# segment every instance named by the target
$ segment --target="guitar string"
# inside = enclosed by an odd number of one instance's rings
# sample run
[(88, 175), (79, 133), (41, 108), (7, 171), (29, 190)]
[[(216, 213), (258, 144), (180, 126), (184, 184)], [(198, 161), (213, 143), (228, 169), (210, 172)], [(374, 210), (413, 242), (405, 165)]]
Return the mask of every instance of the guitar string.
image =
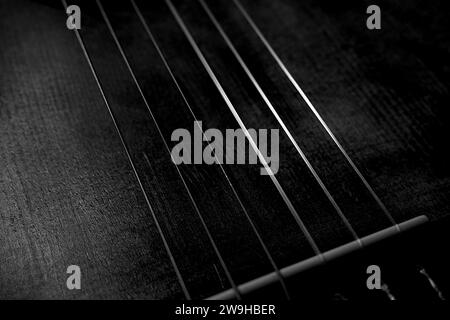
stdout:
[(433, 279), (428, 273), (423, 266), (419, 266), (419, 273), (425, 277), (427, 279), (428, 283), (437, 295), (440, 300), (446, 300), (445, 297), (442, 292), (439, 288), (436, 283)]
[[(291, 299), (283, 277), (280, 271), (255, 224), (247, 211), (229, 177), (216, 155), (215, 154), (216, 163), (218, 163), (222, 172), (226, 179), (243, 212), (249, 223), (269, 261), (276, 273), (285, 295), (288, 300)], [(138, 17), (157, 52), (173, 82), (180, 94), (184, 103), (189, 110), (195, 121), (197, 121), (197, 118), (189, 102), (173, 72), (165, 56), (155, 38), (139, 7), (136, 4), (134, 0), (130, 0), (135, 11)], [(198, 127), (202, 132), (204, 139), (207, 140), (206, 136), (200, 125), (197, 123)], [(210, 151), (212, 152), (212, 148), (209, 144)]]
[(242, 5), (239, 0), (232, 0), (248, 23), (272, 56), (285, 75), (303, 99), (320, 123), (330, 137), (344, 156), (352, 168), (376, 202), (390, 222), (392, 224), (400, 231), (400, 228), (390, 212), (371, 186), (335, 136), (312, 103), (311, 102), (298, 83), (291, 74), (283, 62), (264, 36), (256, 24)]
[[(170, 149), (165, 140), (161, 130), (156, 120), (139, 83), (120, 43), (105, 12), (100, 0), (95, 0), (105, 21), (109, 31), (114, 40), (115, 43), (139, 92), (143, 101), (147, 108), (157, 129), (169, 154), (172, 157)], [(241, 300), (241, 295), (224, 260), (208, 227), (193, 197), (181, 172), (178, 166), (173, 163), (192, 203), (197, 214), (216, 255), (217, 256), (226, 276), (232, 287), (238, 300)]]
[(165, 0), (166, 3), (175, 19), (188, 40), (211, 79), (220, 93), (222, 97), (249, 141), (249, 142), (256, 153), (260, 161), (268, 172), (269, 176), (286, 204), (290, 212), (299, 226), (316, 255), (323, 259), (324, 259), (315, 241), (312, 237), (284, 190), (275, 177), (273, 172), (268, 165), (265, 159), (262, 155), (253, 139), (244, 124), (216, 76), (203, 54), (184, 23), (177, 10), (172, 4), (171, 0)]
[[(117, 132), (127, 157), (144, 197), (153, 219), (163, 242), (164, 247), (168, 255), (184, 295), (187, 300), (191, 300), (191, 297), (171, 250), (169, 245), (163, 232), (157, 217), (151, 205), (141, 180), (131, 156), (129, 149), (124, 139), (115, 117), (114, 113), (111, 108), (104, 92), (103, 87), (97, 75), (97, 73), (82, 39), (81, 35), (76, 28), (75, 30), (76, 37), (85, 57), (103, 100)], [(65, 10), (67, 10), (67, 5), (66, 0), (61, 0)]]
[(362, 246), (362, 245), (356, 232), (329, 191), (316, 171), (306, 156), (277, 112), (265, 93), (260, 86), (237, 50), (208, 6), (204, 0), (198, 0), (198, 1), (226, 43), (256, 89), (282, 128), (308, 168), (311, 173), (334, 208), (355, 240)]

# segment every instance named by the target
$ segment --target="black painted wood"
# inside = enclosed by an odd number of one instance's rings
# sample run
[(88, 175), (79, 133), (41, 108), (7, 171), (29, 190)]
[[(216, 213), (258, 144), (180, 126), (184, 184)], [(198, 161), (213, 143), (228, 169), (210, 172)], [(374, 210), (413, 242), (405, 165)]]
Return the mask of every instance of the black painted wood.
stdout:
[[(142, 193), (73, 31), (66, 30), (64, 9), (58, 1), (3, 1), (0, 5), (0, 90), (1, 152), (0, 298), (183, 298), (182, 292)], [(323, 1), (241, 1), (362, 172), (398, 222), (423, 214), (436, 221), (448, 214), (449, 175), (446, 148), (448, 113), (446, 106), (449, 85), (447, 20), (443, 0), (431, 3), (382, 1), (382, 31), (370, 31), (365, 28), (365, 8), (371, 3), (352, 1), (340, 4)], [(193, 129), (194, 120), (128, 1), (103, 4), (163, 136), (159, 132), (94, 2), (76, 0), (82, 9), (82, 36), (132, 156), (146, 192), (193, 298), (207, 297), (230, 286), (163, 141), (171, 147), (170, 134), (177, 128)], [(359, 235), (363, 236), (387, 226), (389, 222), (243, 18), (231, 1), (207, 1), (232, 41)], [(186, 165), (178, 167), (236, 283), (273, 271), (232, 189), (218, 166)], [(137, 1), (198, 120), (203, 121), (203, 128), (238, 128), (238, 125), (163, 1)], [(269, 178), (258, 174), (260, 166), (231, 165), (224, 168), (239, 197), (280, 268), (313, 255), (312, 251)], [(246, 125), (253, 128), (280, 128), (275, 119), (196, 1), (173, 1)], [(280, 129), (280, 171), (276, 176), (323, 251), (353, 239), (283, 132)], [(81, 265), (84, 287), (80, 292), (66, 290), (66, 267), (71, 264)], [(281, 296), (279, 285), (270, 293)]]

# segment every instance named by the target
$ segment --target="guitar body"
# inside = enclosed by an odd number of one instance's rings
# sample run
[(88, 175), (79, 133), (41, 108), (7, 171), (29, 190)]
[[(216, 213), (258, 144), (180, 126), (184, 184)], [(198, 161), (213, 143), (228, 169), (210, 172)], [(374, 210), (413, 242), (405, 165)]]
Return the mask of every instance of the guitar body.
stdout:
[[(256, 88), (199, 1), (171, 1), (235, 110), (248, 129), (279, 129), (279, 170), (274, 176), (290, 201), (291, 208), (270, 176), (260, 174), (261, 164), (183, 164), (176, 166), (171, 159), (172, 132), (182, 127), (193, 133), (195, 121), (202, 121), (203, 129), (237, 129), (241, 126), (165, 1), (135, 1), (160, 51), (155, 46), (131, 2), (102, 3), (103, 13), (94, 1), (70, 0), (81, 8), (81, 35), (92, 69), (74, 31), (66, 28), (67, 13), (59, 1), (4, 0), (0, 4), (0, 168), (0, 298), (75, 299), (174, 299), (187, 298), (180, 283), (180, 275), (191, 298), (206, 298), (231, 288), (230, 278), (237, 285), (275, 271), (267, 252), (280, 269), (316, 255), (310, 237), (322, 253), (374, 233), (419, 216), (426, 216), (430, 222), (424, 234), (416, 233), (395, 242), (389, 239), (360, 258), (344, 257), (306, 279), (300, 274), (285, 284), (292, 296), (330, 297), (336, 292), (352, 292), (350, 282), (366, 293), (366, 266), (379, 263), (389, 269), (403, 253), (409, 252), (408, 263), (416, 258), (410, 242), (435, 255), (411, 264), (412, 270), (429, 262), (428, 273), (440, 274), (439, 262), (446, 246), (442, 238), (446, 228), (433, 229), (433, 225), (446, 223), (450, 207), (450, 178), (448, 149), (449, 48), (448, 19), (444, 1), (380, 1), (382, 29), (370, 31), (366, 26), (368, 2), (241, 0), (244, 7), (371, 188), (366, 185), (232, 0), (206, 1), (261, 89)], [(67, 269), (71, 265), (80, 266), (83, 290), (67, 290)], [(345, 269), (347, 282), (331, 287), (316, 285), (325, 277), (338, 278)], [(283, 288), (278, 282), (264, 288), (275, 298), (284, 298)], [(283, 127), (262, 96), (261, 90), (285, 126)], [(399, 292), (408, 292), (408, 280), (402, 280)], [(316, 293), (300, 290), (307, 281)], [(298, 215), (309, 233), (303, 231), (294, 215)], [(103, 18), (106, 13), (116, 39)], [(321, 187), (306, 160), (323, 183)], [(390, 278), (395, 288), (396, 270)], [(297, 150), (286, 129), (298, 145)]]

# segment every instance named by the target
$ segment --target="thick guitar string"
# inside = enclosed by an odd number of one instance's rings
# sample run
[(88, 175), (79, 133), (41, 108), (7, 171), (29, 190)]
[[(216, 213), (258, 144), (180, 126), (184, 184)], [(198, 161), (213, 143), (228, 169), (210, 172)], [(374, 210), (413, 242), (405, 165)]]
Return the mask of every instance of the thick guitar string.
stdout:
[[(161, 130), (156, 120), (139, 83), (124, 52), (122, 47), (102, 6), (100, 0), (96, 0), (96, 2), (118, 49), (126, 65), (141, 96), (143, 101), (149, 112), (168, 152), (171, 155), (170, 149), (165, 140)], [(232, 287), (238, 300), (241, 300), (241, 295), (222, 256), (208, 227), (193, 197), (181, 172), (177, 165), (174, 165), (177, 171), (188, 194), (191, 201), (212, 246), (226, 275), (226, 276)]]
[(284, 190), (278, 181), (259, 150), (257, 146), (234, 107), (212, 69), (187, 28), (175, 7), (172, 4), (171, 0), (165, 0), (165, 1), (181, 29), (185, 35), (198, 57), (211, 79), (220, 93), (222, 97), (249, 141), (250, 144), (258, 156), (261, 162), (269, 174), (272, 181), (285, 202), (289, 210), (310, 244), (316, 255), (323, 259), (323, 257), (315, 241), (312, 237)]
[(315, 170), (302, 150), (299, 146), (289, 130), (262, 89), (236, 49), (216, 18), (207, 5), (203, 0), (198, 0), (204, 10), (218, 31), (237, 60), (268, 107), (282, 128), (308, 168), (311, 173), (334, 208), (355, 240), (360, 240), (356, 232), (327, 188), (318, 174)]
[[(215, 154), (215, 158), (232, 191), (243, 211), (250, 225), (266, 255), (269, 261), (276, 273), (279, 279), (279, 281), (288, 300), (290, 299), (289, 293), (283, 277), (278, 267), (268, 249), (257, 227), (248, 213), (231, 181), (230, 180), (223, 166)], [(135, 11), (138, 17), (164, 65), (174, 84), (181, 96), (185, 104), (189, 110), (195, 121), (197, 121), (197, 118), (189, 102), (173, 72), (162, 50), (156, 40), (139, 8), (136, 4), (134, 0), (130, 0)], [(206, 139), (204, 132), (199, 124), (197, 124), (202, 132), (203, 137)], [(212, 153), (212, 147), (209, 145), (210, 149)]]
[[(177, 264), (168, 244), (156, 215), (151, 205), (141, 180), (131, 156), (129, 149), (124, 139), (115, 117), (114, 113), (111, 108), (107, 99), (100, 81), (97, 75), (97, 73), (86, 48), (82, 39), (82, 38), (77, 29), (74, 29), (78, 41), (94, 78), (104, 102), (107, 108), (119, 137), (126, 154), (139, 185), (156, 226), (163, 242), (163, 244), (171, 262), (184, 295), (187, 300), (192, 299), (186, 286)], [(65, 0), (61, 0), (65, 10), (67, 8), (67, 4)]]
[(394, 226), (400, 231), (399, 227), (392, 215), (371, 186), (335, 136), (304, 92), (279, 57), (262, 33), (256, 24), (242, 5), (239, 0), (232, 0), (257, 35), (279, 66), (288, 79), (306, 103), (327, 133), (331, 138), (352, 168), (363, 183), (366, 188), (377, 203), (385, 215)]

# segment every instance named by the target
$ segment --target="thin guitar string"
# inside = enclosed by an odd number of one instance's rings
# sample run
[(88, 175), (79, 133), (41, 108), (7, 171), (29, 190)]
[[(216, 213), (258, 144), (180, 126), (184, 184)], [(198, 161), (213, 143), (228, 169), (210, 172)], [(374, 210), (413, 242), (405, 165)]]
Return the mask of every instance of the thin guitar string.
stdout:
[(327, 133), (331, 138), (352, 168), (363, 183), (366, 188), (377, 203), (385, 215), (394, 226), (400, 231), (400, 228), (390, 212), (371, 186), (335, 136), (314, 106), (289, 71), (275, 51), (264, 36), (256, 24), (242, 5), (239, 0), (233, 0), (234, 3), (267, 49), (279, 66), (282, 71), (306, 103)]
[[(118, 49), (143, 100), (148, 110), (168, 152), (172, 157), (170, 149), (165, 140), (161, 130), (156, 120), (139, 83), (118, 39), (106, 14), (100, 0), (96, 0), (96, 2)], [(202, 215), (193, 197), (181, 172), (178, 166), (174, 164), (177, 171), (188, 194), (190, 199), (213, 248), (226, 275), (226, 276), (232, 287), (238, 300), (241, 300), (241, 295), (222, 256)]]
[[(77, 29), (74, 29), (78, 41), (94, 78), (104, 102), (107, 108), (119, 137), (126, 154), (139, 185), (156, 226), (163, 242), (163, 244), (171, 262), (184, 295), (187, 300), (191, 300), (190, 294), (186, 286), (177, 264), (163, 232), (157, 217), (151, 205), (141, 180), (131, 156), (129, 149), (124, 139), (115, 117), (114, 113), (111, 108), (107, 99), (100, 81), (97, 75), (97, 73), (82, 39), (82, 38)], [(65, 0), (61, 0), (65, 10), (67, 8), (67, 4)]]
[[(279, 269), (268, 249), (264, 241), (255, 224), (248, 213), (239, 196), (222, 165), (219, 161), (216, 155), (215, 156), (216, 162), (218, 163), (232, 191), (243, 211), (250, 225), (257, 237), (269, 261), (276, 273), (287, 299), (289, 300), (290, 296), (286, 285)], [(189, 110), (195, 121), (197, 121), (197, 118), (179, 83), (174, 74), (171, 67), (170, 67), (166, 58), (149, 27), (139, 8), (136, 4), (134, 0), (130, 0), (134, 9), (151, 41), (159, 55), (175, 86), (179, 92), (185, 104)], [(197, 124), (202, 133), (203, 137), (207, 139), (204, 132), (199, 124)], [(209, 144), (209, 147), (212, 153), (212, 148)]]
[[(203, 0), (198, 0), (204, 10), (216, 28), (219, 32), (229, 48), (230, 49), (242, 68), (245, 72), (276, 119), (301, 157), (316, 181), (319, 185), (345, 225), (352, 235), (355, 240), (360, 240), (356, 232), (329, 191), (316, 171), (306, 156), (277, 112), (265, 93), (260, 86), (244, 61), (225, 32), (208, 6)], [(362, 245), (360, 241), (357, 242)]]
[(222, 97), (249, 141), (252, 147), (258, 156), (259, 159), (268, 173), (272, 181), (285, 202), (290, 212), (304, 234), (316, 255), (323, 259), (323, 256), (316, 243), (309, 232), (292, 203), (281, 186), (259, 150), (257, 146), (227, 95), (212, 69), (187, 28), (175, 7), (172, 4), (171, 0), (164, 0), (172, 13), (178, 24), (188, 40), (211, 79), (220, 93)]

